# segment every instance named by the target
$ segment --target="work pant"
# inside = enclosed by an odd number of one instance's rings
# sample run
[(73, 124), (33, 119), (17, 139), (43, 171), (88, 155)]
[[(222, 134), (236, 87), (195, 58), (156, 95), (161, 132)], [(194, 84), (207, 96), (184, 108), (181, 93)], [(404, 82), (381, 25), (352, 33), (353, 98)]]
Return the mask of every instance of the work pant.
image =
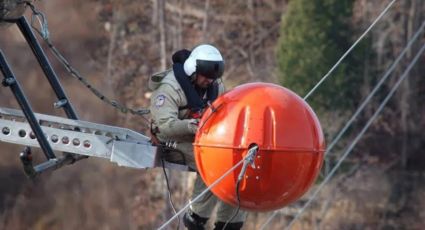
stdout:
[[(232, 219), (231, 223), (241, 222), (245, 221), (247, 215), (246, 211), (240, 210), (236, 213), (237, 208), (225, 203), (219, 199), (210, 191), (209, 191), (203, 195), (189, 207), (195, 213), (201, 217), (208, 218), (210, 217), (213, 210), (216, 205), (218, 205), (217, 209), (217, 213), (216, 222), (228, 222), (235, 214), (237, 215)], [(202, 193), (207, 187), (204, 183), (200, 175), (198, 173), (195, 182), (193, 191), (192, 198), (193, 199)]]
[[(238, 208), (227, 204), (219, 199), (209, 190), (190, 206), (191, 211), (201, 217), (210, 218), (210, 217), (215, 206), (218, 205), (217, 210), (217, 217), (216, 222), (228, 222), (235, 214)], [(179, 151), (173, 152), (168, 153), (167, 161), (176, 162), (180, 162), (184, 160), (186, 165), (195, 170), (196, 170), (196, 165), (193, 151), (193, 147), (192, 143), (179, 143), (177, 147)], [(207, 187), (204, 183), (200, 175), (198, 173), (197, 175), (193, 189), (192, 200), (203, 192)], [(240, 222), (244, 222), (247, 216), (247, 212), (240, 209), (231, 222), (233, 223)]]

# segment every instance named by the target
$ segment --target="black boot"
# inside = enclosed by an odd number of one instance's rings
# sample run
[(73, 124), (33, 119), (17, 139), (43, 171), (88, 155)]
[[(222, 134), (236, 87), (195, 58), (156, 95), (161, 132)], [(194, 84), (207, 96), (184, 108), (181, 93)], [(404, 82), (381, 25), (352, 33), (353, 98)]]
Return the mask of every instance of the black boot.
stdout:
[(188, 230), (204, 230), (205, 228), (204, 226), (205, 224), (208, 220), (208, 218), (204, 218), (199, 216), (191, 211), (189, 211), (185, 213), (183, 217), (183, 222), (185, 226)]
[(224, 226), (227, 224), (224, 222), (216, 222), (215, 225), (214, 230), (239, 230), (242, 228), (243, 224), (243, 222), (228, 223), (225, 229), (224, 228)]

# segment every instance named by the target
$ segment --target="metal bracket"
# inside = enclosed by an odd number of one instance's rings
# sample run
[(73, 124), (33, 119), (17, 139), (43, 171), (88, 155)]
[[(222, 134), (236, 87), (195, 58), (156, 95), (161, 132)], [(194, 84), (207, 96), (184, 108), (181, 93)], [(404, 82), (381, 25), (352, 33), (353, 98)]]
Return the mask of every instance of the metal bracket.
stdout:
[[(26, 146), (19, 156), (25, 172), (31, 179), (45, 171), (57, 169), (63, 166), (91, 156), (105, 158), (124, 166), (136, 168), (150, 168), (161, 166), (157, 148), (151, 144), (149, 138), (134, 131), (122, 128), (87, 122), (79, 120), (54, 71), (24, 16), (14, 21), (25, 38), (56, 95), (57, 101), (53, 103), (54, 107), (63, 109), (69, 119), (65, 118), (34, 113), (18, 81), (13, 74), (1, 50), (0, 51), (0, 69), (4, 76), (3, 85), (10, 88), (22, 111), (0, 107), (0, 141), (8, 142)], [(37, 165), (33, 166), (31, 151), (30, 147), (41, 147), (48, 160)], [(187, 170), (188, 167), (167, 162), (166, 167), (182, 170)], [(64, 152), (64, 157), (57, 158), (52, 150)]]
[[(64, 152), (64, 156), (58, 159), (53, 152), (51, 147), (44, 136), (39, 125), (35, 122), (34, 113), (27, 100), (17, 80), (13, 74), (3, 54), (0, 49), (0, 67), (4, 77), (2, 85), (6, 87), (10, 87), (17, 100), (19, 105), (24, 113), (27, 120), (31, 127), (33, 136), (35, 136), (48, 160), (48, 162), (42, 163), (40, 167), (36, 166), (34, 167), (40, 172), (52, 168), (58, 168), (66, 164), (71, 164), (81, 159), (87, 158), (85, 155), (84, 157), (66, 152)], [(58, 79), (56, 74), (36, 38), (29, 24), (23, 15), (9, 22), (17, 25), (34, 54), (47, 79), (58, 99), (58, 101), (54, 103), (54, 108), (63, 108), (68, 118), (74, 119), (78, 119), (78, 118), (63, 89)], [(31, 151), (27, 148), (25, 148), (22, 153), (21, 161), (23, 162), (24, 170), (29, 177), (33, 178), (37, 174), (32, 174), (32, 170), (28, 170), (31, 165), (24, 161)], [(49, 168), (45, 166), (49, 164)], [(53, 161), (50, 159), (57, 159)]]

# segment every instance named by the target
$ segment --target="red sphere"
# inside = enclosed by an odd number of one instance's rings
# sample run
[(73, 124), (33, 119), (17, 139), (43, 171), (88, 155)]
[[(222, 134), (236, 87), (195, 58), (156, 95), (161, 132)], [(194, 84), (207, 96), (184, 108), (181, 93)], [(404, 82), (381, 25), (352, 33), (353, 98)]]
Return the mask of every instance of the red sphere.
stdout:
[[(304, 100), (286, 88), (277, 85), (264, 83), (252, 83), (242, 85), (220, 96), (204, 114), (200, 122), (200, 128), (195, 138), (194, 147), (196, 162), (200, 174), (207, 186), (213, 183), (237, 163), (241, 161), (248, 151), (249, 147), (255, 144), (260, 148), (255, 158), (255, 168), (249, 165), (244, 177), (240, 183), (239, 191), (241, 208), (256, 211), (266, 211), (278, 209), (298, 199), (304, 194), (314, 181), (318, 174), (322, 163), (325, 149), (324, 139), (320, 124), (314, 112)], [(222, 200), (233, 205), (237, 205), (236, 186), (237, 179), (242, 166), (239, 166), (212, 189), (213, 193)]]

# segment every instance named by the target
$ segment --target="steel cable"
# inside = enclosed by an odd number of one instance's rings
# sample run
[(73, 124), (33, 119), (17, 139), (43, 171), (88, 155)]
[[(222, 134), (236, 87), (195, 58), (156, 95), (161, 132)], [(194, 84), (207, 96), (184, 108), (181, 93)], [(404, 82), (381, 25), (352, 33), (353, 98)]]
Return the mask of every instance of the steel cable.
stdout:
[[(402, 75), (382, 102), (378, 108), (361, 131), (354, 140), (344, 153), (340, 159), (328, 175), (305, 204), (298, 212), (296, 216), (293, 219), (288, 225), (286, 229), (290, 229), (297, 219), (298, 219), (317, 196), (319, 192), (323, 189), (324, 185), (331, 179), (341, 164), (351, 152), (352, 150), (363, 135), (385, 106), (389, 99), (390, 99), (401, 83), (408, 75), (408, 74), (414, 65), (421, 56), (421, 55), (425, 49), (425, 45), (424, 44), (417, 54), (403, 73)], [(272, 215), (263, 225), (260, 229), (265, 229), (265, 228), (277, 214), (277, 211), (272, 214)]]
[[(101, 92), (95, 88), (89, 83), (87, 79), (82, 76), (67, 60), (61, 53), (52, 43), (50, 39), (49, 32), (47, 24), (47, 20), (44, 14), (40, 11), (30, 2), (26, 0), (26, 4), (30, 7), (33, 12), (31, 23), (31, 27), (41, 36), (57, 59), (65, 68), (71, 75), (77, 79), (97, 97), (101, 100), (108, 104), (117, 109), (122, 113), (126, 114), (129, 113), (133, 115), (140, 115), (145, 121), (149, 122), (145, 115), (150, 113), (149, 109), (145, 108), (141, 108), (137, 109), (127, 107), (123, 104), (111, 99), (110, 99)], [(36, 18), (40, 24), (40, 30), (33, 25)]]
[[(53, 52), (58, 59), (72, 75), (78, 79), (98, 97), (102, 100), (113, 106), (118, 109), (122, 112), (125, 113), (129, 112), (133, 114), (143, 115), (149, 113), (149, 110), (145, 109), (139, 110), (135, 110), (124, 106), (120, 104), (115, 101), (109, 99), (91, 86), (85, 79), (81, 77), (79, 73), (75, 70), (52, 44), (48, 37), (47, 22), (44, 17), (44, 15), (39, 12), (34, 11), (35, 8), (31, 7), (34, 13), (37, 13), (37, 15), (42, 15), (42, 19), (40, 23), (42, 25), (41, 32), (35, 28), (34, 29), (41, 35)], [(304, 98), (304, 101), (324, 82), (337, 67), (354, 48), (374, 26), (382, 17), (386, 13), (396, 0), (393, 0), (381, 13), (369, 27), (357, 40), (344, 54), (322, 79), (310, 90)], [(212, 188), (231, 172), (237, 168), (243, 161), (243, 159), (235, 165), (230, 169), (221, 177), (218, 179), (205, 190), (200, 194), (203, 195)], [(196, 198), (181, 210), (175, 216), (179, 215), (196, 200)], [(171, 219), (159, 228), (161, 229), (174, 219), (176, 217), (172, 217)], [(341, 133), (345, 132), (345, 130), (342, 132)], [(331, 144), (332, 146), (335, 144)]]
[[(357, 45), (366, 35), (392, 6), (395, 2), (397, 0), (392, 0), (387, 6), (381, 13), (367, 29), (356, 41), (344, 54), (335, 64), (324, 77), (322, 77), (320, 81), (311, 89), (303, 99), (305, 100), (321, 85), (323, 81), (327, 79), (330, 75), (337, 67), (342, 61)], [(205, 194), (208, 191), (218, 183), (228, 174), (232, 171), (243, 162), (243, 158), (241, 161), (237, 163), (234, 167), (228, 170), (223, 176), (218, 179), (206, 189), (201, 193), (201, 195)], [(165, 227), (170, 223), (193, 203), (193, 201), (191, 201), (174, 216), (168, 221), (162, 225), (159, 229), (163, 229)], [(199, 196), (195, 198), (199, 198)]]
[(318, 83), (308, 92), (304, 98), (305, 101), (330, 75), (339, 65), (345, 58), (357, 45), (367, 34), (377, 23), (383, 16), (391, 7), (395, 2), (397, 0), (392, 0), (388, 5), (374, 21), (366, 30), (353, 44), (341, 57), (328, 72), (328, 73), (324, 75)]

